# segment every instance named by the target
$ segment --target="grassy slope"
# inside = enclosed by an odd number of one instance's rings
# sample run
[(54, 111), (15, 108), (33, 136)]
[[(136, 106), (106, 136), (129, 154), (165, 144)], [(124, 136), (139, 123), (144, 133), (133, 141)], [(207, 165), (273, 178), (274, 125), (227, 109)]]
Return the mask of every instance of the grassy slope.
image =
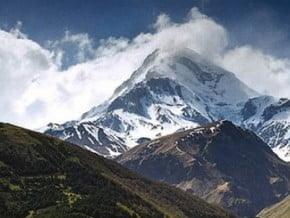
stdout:
[(0, 123), (0, 217), (113, 217), (230, 217), (228, 213), (217, 207), (212, 206), (197, 198), (192, 197), (183, 192), (164, 184), (150, 181), (129, 171), (118, 164), (63, 141), (7, 124)]
[(273, 205), (273, 206), (263, 209), (257, 216), (263, 218), (289, 218), (290, 216), (290, 196), (289, 196), (285, 198), (285, 199), (278, 203)]

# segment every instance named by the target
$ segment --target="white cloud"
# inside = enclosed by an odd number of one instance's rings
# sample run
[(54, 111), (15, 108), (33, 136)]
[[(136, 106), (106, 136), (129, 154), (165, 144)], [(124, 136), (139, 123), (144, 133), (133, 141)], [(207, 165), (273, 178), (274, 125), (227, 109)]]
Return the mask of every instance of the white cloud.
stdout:
[(16, 25), (12, 28), (11, 28), (9, 32), (13, 35), (17, 37), (17, 38), (21, 38), (25, 39), (23, 38), (27, 39), (27, 35), (25, 34), (21, 31), (22, 27), (22, 23), (21, 21), (17, 21)]
[(246, 83), (248, 85), (261, 93), (272, 95), (279, 97), (290, 97), (290, 63), (289, 59), (279, 59), (267, 54), (262, 53), (260, 50), (253, 48), (249, 46), (243, 46), (227, 51), (219, 62), (221, 66), (222, 66), (230, 71), (235, 72), (236, 76)]
[(59, 67), (63, 69), (65, 69), (72, 65), (85, 62), (86, 61), (95, 57), (95, 53), (94, 44), (93, 40), (90, 38), (88, 34), (84, 33), (73, 34), (68, 31), (65, 31), (64, 37), (59, 40), (52, 41), (48, 41), (46, 44), (46, 48), (53, 52), (54, 56), (54, 58)]
[(29, 39), (23, 38), (18, 34), (11, 33), (0, 30), (0, 42), (1, 40), (0, 49), (0, 89), (1, 93), (0, 98), (1, 103), (0, 106), (0, 120), (7, 120), (13, 122), (23, 123), (29, 117), (23, 118), (19, 112), (21, 108), (15, 107), (15, 105), (37, 77), (43, 73), (54, 69), (54, 65), (51, 60), (50, 53), (42, 48), (37, 44)]
[[(146, 56), (158, 48), (170, 51), (184, 46), (192, 49), (209, 59), (222, 65), (226, 68), (237, 73), (238, 77), (258, 90), (263, 92), (289, 96), (288, 86), (289, 82), (289, 61), (280, 59), (267, 55), (256, 49), (247, 46), (228, 50), (228, 34), (225, 28), (201, 13), (194, 7), (189, 13), (185, 21), (181, 23), (174, 23), (168, 15), (162, 14), (158, 17), (156, 23), (152, 25), (154, 31), (147, 33), (141, 33), (132, 39), (111, 37), (100, 41), (100, 45), (96, 49), (92, 39), (86, 34), (72, 34), (67, 31), (62, 39), (48, 43), (46, 48), (27, 38), (20, 30), (22, 24), (20, 23), (10, 32), (0, 31), (0, 116), (0, 121), (6, 121), (33, 128), (41, 126), (51, 121), (56, 122), (61, 122), (77, 118), (85, 111), (107, 99), (121, 82), (128, 78), (133, 71), (140, 65)], [(280, 92), (275, 86), (280, 87)], [(260, 77), (265, 74), (265, 78)]]

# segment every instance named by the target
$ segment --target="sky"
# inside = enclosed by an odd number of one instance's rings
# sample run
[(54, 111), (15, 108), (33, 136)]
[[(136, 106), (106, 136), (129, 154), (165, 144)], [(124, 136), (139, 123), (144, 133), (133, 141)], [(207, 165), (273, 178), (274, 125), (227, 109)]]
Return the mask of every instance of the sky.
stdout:
[(12, 123), (30, 128), (38, 128), (50, 122), (62, 122), (78, 118), (84, 112), (106, 100), (120, 83), (129, 77), (134, 70), (139, 67), (146, 56), (158, 48), (165, 49), (187, 47), (196, 51), (206, 58), (230, 71), (247, 84), (261, 93), (281, 97), (290, 97), (290, 57), (289, 50), (290, 34), (289, 30), (290, 4), (285, 0), (275, 1), (242, 0), (238, 1), (222, 0), (106, 0), (93, 1), (69, 0), (58, 1), (52, 0), (28, 0), (24, 2), (15, 0), (0, 0), (0, 121)]

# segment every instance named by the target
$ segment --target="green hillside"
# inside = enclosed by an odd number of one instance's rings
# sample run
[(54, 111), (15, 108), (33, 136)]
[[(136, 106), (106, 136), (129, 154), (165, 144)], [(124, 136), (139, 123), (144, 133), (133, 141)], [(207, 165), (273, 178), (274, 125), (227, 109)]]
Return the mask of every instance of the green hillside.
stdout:
[(0, 123), (0, 217), (79, 217), (151, 217), (231, 217), (228, 213), (217, 207), (208, 204), (198, 198), (193, 197), (177, 189), (164, 184), (151, 181), (135, 174), (114, 162), (82, 149), (74, 145), (44, 135), (7, 124)]

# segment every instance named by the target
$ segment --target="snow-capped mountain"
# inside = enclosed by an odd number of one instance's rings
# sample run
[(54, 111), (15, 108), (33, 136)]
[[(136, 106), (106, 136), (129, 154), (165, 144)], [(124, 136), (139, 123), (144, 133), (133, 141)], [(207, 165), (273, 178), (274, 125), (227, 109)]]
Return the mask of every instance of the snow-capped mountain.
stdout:
[(276, 132), (280, 129), (286, 130), (290, 125), (286, 118), (288, 107), (281, 102), (285, 100), (276, 101), (273, 97), (263, 96), (247, 86), (232, 73), (225, 70), (204, 59), (192, 50), (186, 49), (175, 50), (167, 53), (157, 49), (145, 59), (141, 67), (134, 72), (131, 77), (116, 89), (112, 97), (102, 104), (83, 114), (79, 120), (71, 121), (61, 125), (55, 124), (46, 127), (44, 132), (80, 145), (108, 157), (115, 156), (136, 145), (154, 138), (181, 130), (194, 127), (217, 120), (226, 119), (247, 127), (253, 130), (273, 147), (288, 146), (287, 133), (277, 139)]
[(246, 127), (256, 132), (281, 158), (287, 161), (290, 161), (290, 100), (285, 98), (275, 99), (269, 96), (261, 96), (256, 98), (250, 99), (246, 102), (242, 111), (243, 119), (239, 122)]

